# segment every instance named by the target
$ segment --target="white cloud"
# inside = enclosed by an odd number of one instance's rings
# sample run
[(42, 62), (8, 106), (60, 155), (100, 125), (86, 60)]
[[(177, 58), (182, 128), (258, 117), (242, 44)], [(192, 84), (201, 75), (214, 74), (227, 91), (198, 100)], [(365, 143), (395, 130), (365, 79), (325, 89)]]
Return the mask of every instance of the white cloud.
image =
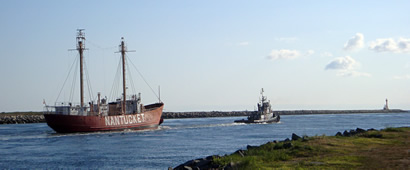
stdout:
[(399, 38), (397, 41), (397, 43), (394, 39), (390, 38), (386, 38), (388, 39), (377, 39), (374, 41), (370, 42), (369, 49), (378, 52), (388, 52), (401, 53), (410, 52), (410, 39), (403, 38)]
[(280, 59), (294, 59), (300, 57), (306, 57), (310, 56), (315, 53), (314, 50), (309, 50), (304, 53), (303, 52), (303, 56), (300, 51), (294, 50), (282, 49), (280, 50), (272, 50), (270, 54), (267, 57), (267, 59), (275, 60)]
[(394, 76), (393, 78), (398, 80), (405, 79), (410, 79), (410, 75), (403, 75), (401, 76)]
[(401, 52), (410, 52), (410, 39), (401, 38), (400, 37), (398, 41), (397, 45), (398, 43), (398, 48), (400, 51)]
[(334, 55), (332, 53), (328, 52), (325, 52), (321, 53), (321, 56), (326, 57), (331, 57)]
[(340, 57), (336, 58), (326, 65), (325, 70), (336, 70), (337, 72), (337, 76), (354, 77), (363, 77), (361, 76), (369, 77), (371, 76), (369, 73), (359, 72), (355, 70), (360, 64), (350, 56), (345, 56), (347, 57)]
[(349, 56), (345, 56), (347, 57), (340, 57), (336, 58), (327, 65), (326, 65), (325, 69), (328, 70), (351, 70), (358, 64), (354, 59)]
[(308, 50), (305, 54), (304, 56), (310, 56), (314, 54), (316, 52), (313, 50)]
[(346, 42), (344, 46), (344, 50), (349, 51), (356, 50), (363, 47), (364, 41), (364, 37), (362, 33), (356, 33), (356, 35), (354, 36)]
[(300, 52), (296, 50), (280, 49), (282, 50), (272, 50), (272, 52), (267, 57), (267, 58), (272, 60), (283, 59), (292, 59), (296, 58), (300, 56)]
[(241, 42), (236, 45), (242, 46), (246, 46), (250, 44), (251, 43), (244, 41), (246, 42)]
[(376, 41), (370, 42), (369, 49), (378, 52), (384, 52), (386, 51), (393, 52), (397, 51), (397, 46), (396, 42), (392, 39), (391, 38), (389, 39), (377, 39)]

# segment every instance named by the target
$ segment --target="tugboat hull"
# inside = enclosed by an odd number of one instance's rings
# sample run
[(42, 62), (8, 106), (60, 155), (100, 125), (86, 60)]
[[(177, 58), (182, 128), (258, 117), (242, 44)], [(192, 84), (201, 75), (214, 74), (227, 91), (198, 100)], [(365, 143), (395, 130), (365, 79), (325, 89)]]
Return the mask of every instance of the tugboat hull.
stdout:
[(89, 132), (106, 131), (118, 131), (128, 129), (142, 130), (143, 129), (154, 129), (158, 127), (163, 121), (161, 117), (163, 108), (163, 103), (156, 103), (158, 104), (148, 105), (151, 107), (148, 110), (137, 114), (129, 114), (109, 116), (84, 116), (72, 115), (50, 114), (44, 114), (45, 119), (49, 127), (59, 133)]
[(246, 120), (244, 119), (240, 120), (236, 120), (233, 122), (238, 123), (244, 123), (251, 124), (266, 123), (276, 123), (280, 121), (280, 116), (278, 115), (272, 118), (273, 119), (265, 120), (248, 120), (250, 119)]

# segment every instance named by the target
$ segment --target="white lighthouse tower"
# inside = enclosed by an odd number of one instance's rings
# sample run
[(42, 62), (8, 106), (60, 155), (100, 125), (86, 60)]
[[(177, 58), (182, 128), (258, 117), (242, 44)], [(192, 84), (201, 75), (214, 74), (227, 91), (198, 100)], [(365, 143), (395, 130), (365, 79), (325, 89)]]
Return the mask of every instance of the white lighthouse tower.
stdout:
[(386, 101), (384, 108), (382, 109), (384, 110), (389, 110), (388, 103), (388, 99), (386, 98), (385, 102)]

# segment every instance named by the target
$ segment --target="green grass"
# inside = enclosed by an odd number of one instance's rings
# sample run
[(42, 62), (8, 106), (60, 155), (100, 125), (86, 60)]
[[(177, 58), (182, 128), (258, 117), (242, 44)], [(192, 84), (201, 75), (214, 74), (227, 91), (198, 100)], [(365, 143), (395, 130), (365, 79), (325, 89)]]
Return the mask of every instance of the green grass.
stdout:
[[(402, 128), (389, 128), (379, 131), (370, 131), (350, 137), (322, 136), (308, 137), (308, 140), (302, 141), (302, 140), (286, 142), (281, 142), (277, 143), (269, 142), (263, 145), (243, 151), (244, 157), (237, 153), (214, 159), (214, 163), (222, 167), (229, 164), (233, 164), (236, 169), (387, 169), (405, 169), (409, 167), (409, 160), (407, 151), (410, 149), (410, 127)], [(290, 148), (287, 143), (292, 143)]]
[(389, 132), (403, 132), (407, 129), (403, 127), (399, 128), (387, 127), (387, 128), (382, 130), (382, 131)]

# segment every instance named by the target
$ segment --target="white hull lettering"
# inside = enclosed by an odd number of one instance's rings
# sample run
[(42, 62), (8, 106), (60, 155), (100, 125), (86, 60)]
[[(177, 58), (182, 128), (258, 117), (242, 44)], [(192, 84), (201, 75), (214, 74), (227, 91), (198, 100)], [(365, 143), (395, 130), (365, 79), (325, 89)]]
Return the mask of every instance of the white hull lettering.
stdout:
[(110, 118), (111, 117), (106, 116), (105, 119), (105, 124), (106, 126), (110, 126), (111, 125)]
[(108, 126), (126, 125), (130, 124), (134, 124), (141, 123), (145, 122), (145, 115), (143, 114), (137, 114), (135, 115), (128, 115), (110, 116), (106, 116), (104, 120), (105, 120), (105, 125)]

